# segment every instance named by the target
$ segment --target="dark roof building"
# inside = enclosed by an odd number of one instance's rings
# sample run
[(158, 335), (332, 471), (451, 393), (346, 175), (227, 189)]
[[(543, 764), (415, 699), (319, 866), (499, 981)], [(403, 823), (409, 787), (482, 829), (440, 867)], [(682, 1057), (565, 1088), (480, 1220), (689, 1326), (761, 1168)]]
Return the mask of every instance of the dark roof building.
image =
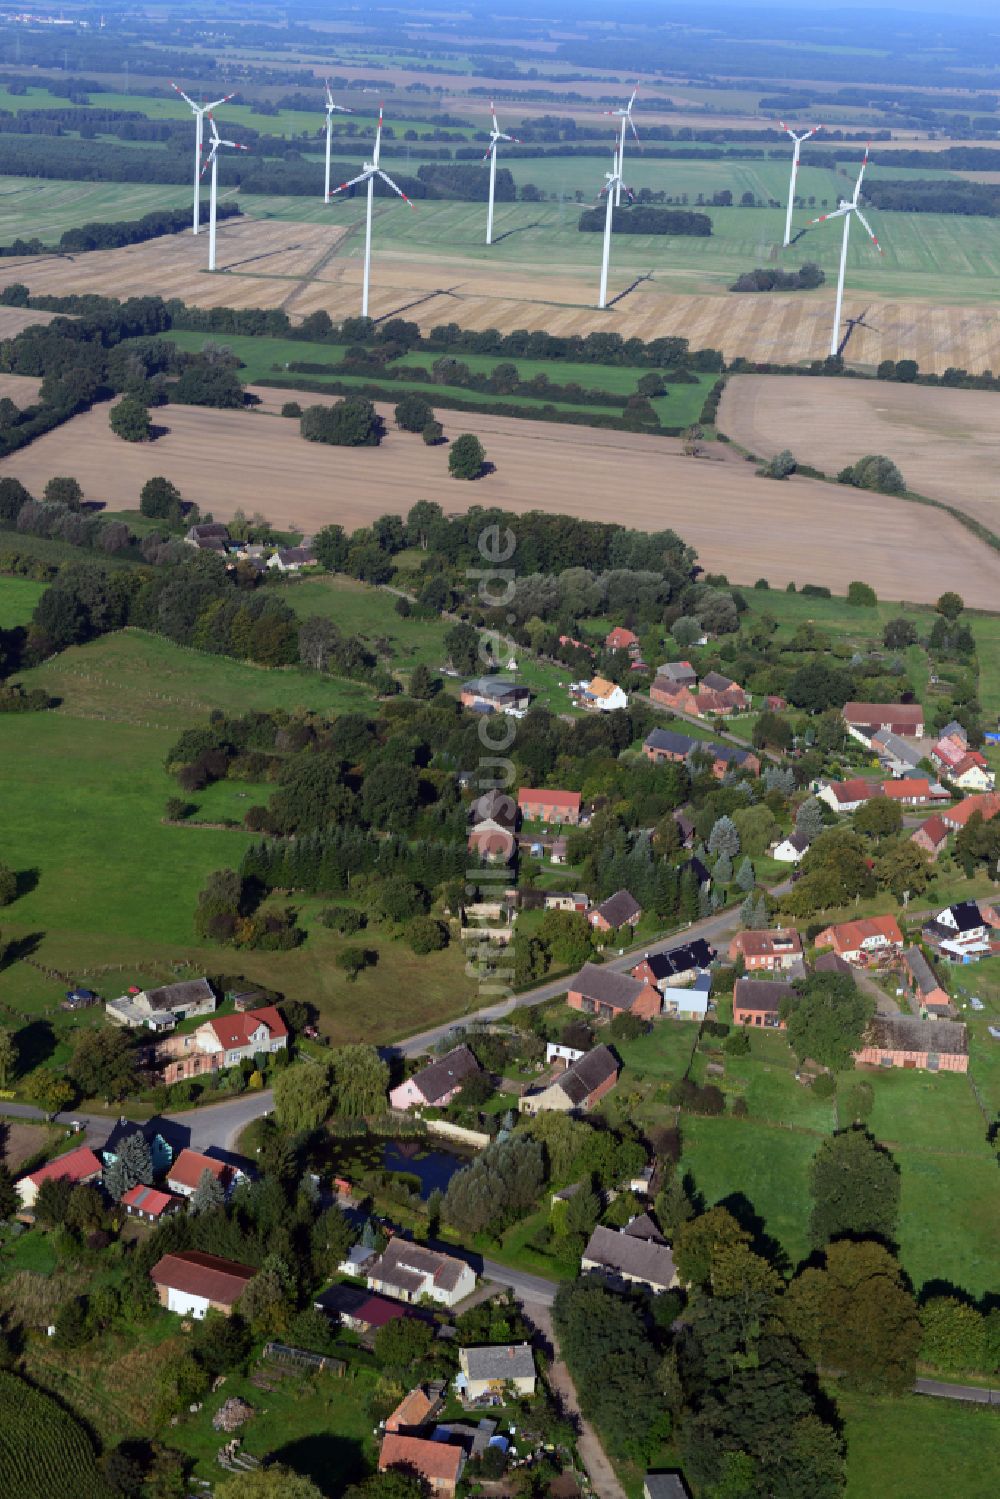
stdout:
[(599, 925), (611, 930), (616, 930), (626, 925), (634, 925), (642, 916), (642, 907), (627, 890), (619, 890), (596, 907), (589, 915), (592, 925)]
[(463, 1044), (456, 1047), (415, 1074), (409, 1081), (412, 1088), (416, 1090), (424, 1104), (432, 1106), (447, 1098), (451, 1097), (467, 1078), (481, 1070), (478, 1062), (469, 1047)]
[[(642, 1018), (652, 1018), (652, 1014), (646, 1014), (651, 986), (647, 981), (632, 975), (618, 972), (604, 965), (586, 963), (569, 985), (568, 1002), (572, 1008), (605, 1015), (609, 1018), (626, 1011), (642, 1014)], [(657, 1014), (660, 1006), (659, 997), (653, 989), (652, 996)]]
[(709, 967), (716, 956), (715, 951), (705, 939), (696, 939), (691, 942), (660, 953), (646, 955), (633, 973), (637, 973), (640, 968), (653, 983), (660, 985), (682, 975)]
[(518, 1103), (521, 1113), (532, 1114), (547, 1110), (569, 1113), (589, 1110), (616, 1084), (620, 1070), (620, 1062), (607, 1046), (599, 1046), (579, 1058), (547, 1084), (524, 1094)]
[(204, 1300), (215, 1306), (230, 1308), (236, 1304), (257, 1272), (254, 1268), (213, 1255), (195, 1251), (181, 1251), (164, 1255), (150, 1271), (151, 1280), (162, 1290)]
[(643, 1284), (656, 1293), (669, 1289), (677, 1283), (677, 1274), (671, 1250), (666, 1244), (599, 1225), (594, 1229), (581, 1258), (581, 1270), (593, 1270), (608, 1275), (611, 1279), (631, 1284)]
[(646, 737), (643, 743), (648, 755), (649, 753), (666, 756), (680, 760), (685, 758), (694, 749), (704, 745), (705, 741), (664, 729), (655, 728)]

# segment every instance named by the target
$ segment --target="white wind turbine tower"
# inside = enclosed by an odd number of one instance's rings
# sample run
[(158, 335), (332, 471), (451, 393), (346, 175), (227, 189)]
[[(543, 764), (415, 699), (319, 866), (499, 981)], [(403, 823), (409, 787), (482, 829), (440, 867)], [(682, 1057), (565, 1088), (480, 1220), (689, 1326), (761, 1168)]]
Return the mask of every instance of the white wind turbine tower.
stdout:
[(376, 178), (380, 178), (412, 208), (415, 206), (408, 197), (380, 167), (380, 150), (383, 121), (383, 107), (380, 103), (378, 126), (372, 160), (365, 163), (363, 172), (353, 179), (343, 183), (335, 189), (331, 197), (351, 187), (367, 182), (367, 205), (362, 305), (362, 318), (368, 315), (374, 183)]
[(325, 81), (326, 99), (325, 164), (325, 202), (329, 204), (331, 193), (330, 185), (331, 175), (331, 154), (333, 114), (337, 112), (352, 112), (349, 108), (335, 103), (333, 99), (329, 81)]
[(498, 124), (494, 101), (490, 105), (492, 121), (490, 144), (482, 160), (490, 159), (490, 169), (488, 211), (486, 241), (487, 246), (492, 245), (497, 148), (498, 142), (502, 140), (520, 144), (519, 138), (500, 132)]
[(213, 117), (209, 112), (208, 119), (211, 131), (211, 148), (202, 170), (202, 174), (211, 168), (210, 198), (209, 261), (208, 269), (213, 272), (216, 268), (216, 233), (217, 197), (218, 153), (221, 146), (241, 150), (249, 150), (247, 146), (220, 137)]
[(603, 310), (607, 304), (607, 289), (612, 231), (613, 212), (615, 196), (623, 189), (630, 200), (633, 196), (631, 190), (622, 183), (620, 160), (617, 148), (613, 148), (612, 171), (605, 173), (605, 186), (600, 193), (607, 194), (600, 289), (598, 307)]
[(204, 117), (235, 96), (230, 94), (214, 102), (198, 105), (172, 81), (171, 86), (190, 107), (194, 114), (196, 123), (196, 140), (194, 174), (193, 233), (197, 236), (200, 226), (200, 182), (202, 174), (204, 139)]
[(874, 232), (858, 206), (864, 173), (869, 159), (870, 144), (866, 148), (851, 200), (841, 198), (837, 209), (810, 222), (810, 226), (838, 218), (843, 218), (844, 224), (830, 355), (835, 357), (839, 350), (839, 337), (843, 300), (846, 264), (851, 218), (856, 215), (880, 254), (882, 249)]
[[(632, 109), (639, 90), (638, 81), (626, 106), (620, 109), (603, 111), (608, 115), (621, 118), (620, 135), (618, 150), (618, 168), (619, 174), (623, 167), (626, 124), (630, 127), (637, 143), (639, 138), (632, 119)], [(621, 200), (622, 183), (619, 177), (615, 198), (615, 207), (620, 206)]]
[(792, 219), (796, 184), (800, 161), (800, 151), (802, 144), (822, 129), (823, 125), (817, 125), (800, 136), (796, 135), (784, 121), (779, 121), (780, 126), (792, 139), (794, 146), (783, 247), (787, 248), (790, 244)]

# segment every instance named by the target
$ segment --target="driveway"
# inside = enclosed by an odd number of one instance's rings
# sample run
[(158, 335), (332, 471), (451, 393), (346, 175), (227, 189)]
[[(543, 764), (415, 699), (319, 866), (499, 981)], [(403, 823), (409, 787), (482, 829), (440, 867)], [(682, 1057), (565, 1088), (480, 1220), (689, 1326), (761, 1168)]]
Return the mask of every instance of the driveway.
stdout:
[(947, 1383), (925, 1379), (917, 1379), (913, 1387), (914, 1393), (953, 1400), (992, 1405), (1000, 1405), (1000, 1390), (985, 1389), (975, 1386)]

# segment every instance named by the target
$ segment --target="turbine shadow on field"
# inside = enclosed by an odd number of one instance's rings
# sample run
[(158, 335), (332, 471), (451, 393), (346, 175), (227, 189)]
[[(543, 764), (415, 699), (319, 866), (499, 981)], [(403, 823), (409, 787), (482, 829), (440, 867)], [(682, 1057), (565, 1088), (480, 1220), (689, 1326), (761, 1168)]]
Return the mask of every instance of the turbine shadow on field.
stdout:
[(517, 226), (493, 237), (493, 244), (495, 245), (515, 235), (526, 232), (537, 227), (542, 227), (542, 221), (535, 221), (521, 226)]
[(788, 249), (795, 246), (801, 238), (805, 237), (809, 233), (808, 226), (804, 226), (795, 232), (789, 241)]
[(638, 277), (614, 297), (608, 299), (606, 305), (609, 309), (622, 301), (641, 284), (644, 282), (652, 280), (652, 271)]
[(218, 268), (223, 271), (230, 271), (242, 266), (256, 262), (302, 248), (301, 241), (291, 244), (285, 245), (273, 250), (264, 252), (235, 262), (228, 263)]
[(397, 317), (409, 310), (441, 296), (453, 296), (457, 293), (458, 287), (435, 289), (372, 320), (376, 325)]

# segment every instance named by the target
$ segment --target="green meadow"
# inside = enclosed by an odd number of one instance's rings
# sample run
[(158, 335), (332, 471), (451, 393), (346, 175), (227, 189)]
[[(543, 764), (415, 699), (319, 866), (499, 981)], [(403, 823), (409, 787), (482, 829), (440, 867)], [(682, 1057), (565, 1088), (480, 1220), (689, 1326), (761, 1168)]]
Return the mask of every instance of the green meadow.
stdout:
[(971, 1499), (991, 1499), (995, 1491), (995, 1453), (1000, 1431), (996, 1409), (948, 1400), (909, 1396), (897, 1399), (857, 1395), (837, 1388), (834, 1393), (839, 1413), (844, 1420), (847, 1451), (847, 1485), (845, 1499)]
[(27, 624), (38, 600), (45, 588), (44, 584), (27, 579), (0, 576), (0, 629), (8, 629)]
[(37, 238), (47, 243), (55, 243), (65, 230), (90, 222), (107, 222), (136, 219), (153, 210), (182, 207), (191, 202), (191, 187), (177, 184), (153, 184), (45, 181), (32, 178), (0, 176), (0, 244), (7, 244), (17, 238)]

